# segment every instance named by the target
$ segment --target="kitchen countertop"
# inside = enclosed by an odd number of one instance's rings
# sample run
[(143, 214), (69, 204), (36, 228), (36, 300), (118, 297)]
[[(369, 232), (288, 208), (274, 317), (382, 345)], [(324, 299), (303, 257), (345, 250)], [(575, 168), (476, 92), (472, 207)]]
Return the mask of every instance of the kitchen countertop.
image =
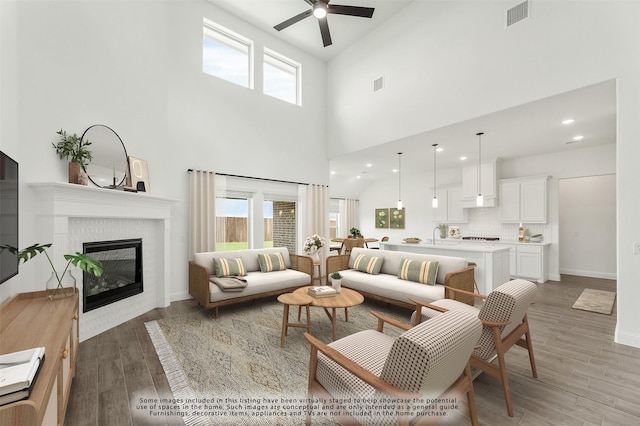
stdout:
[[(542, 246), (549, 245), (552, 243), (546, 241), (538, 242), (532, 242), (528, 243), (520, 242), (516, 240), (506, 240), (506, 239), (494, 241), (475, 240), (471, 240), (453, 239), (448, 238), (446, 239), (436, 239), (436, 246), (443, 245), (463, 245), (470, 244), (489, 245), (498, 244), (521, 245), (533, 245)], [(426, 244), (431, 245), (431, 239), (426, 239), (419, 244)]]
[[(509, 247), (498, 245), (494, 245), (493, 242), (476, 241), (473, 243), (467, 244), (466, 240), (458, 244), (454, 243), (449, 244), (437, 241), (435, 246), (430, 242), (411, 243), (399, 242), (381, 242), (380, 245), (381, 248), (388, 246), (401, 249), (404, 248), (418, 248), (426, 250), (431, 249), (443, 250), (460, 251), (474, 252), (491, 253), (509, 250)], [(484, 244), (477, 244), (479, 243), (486, 243)]]

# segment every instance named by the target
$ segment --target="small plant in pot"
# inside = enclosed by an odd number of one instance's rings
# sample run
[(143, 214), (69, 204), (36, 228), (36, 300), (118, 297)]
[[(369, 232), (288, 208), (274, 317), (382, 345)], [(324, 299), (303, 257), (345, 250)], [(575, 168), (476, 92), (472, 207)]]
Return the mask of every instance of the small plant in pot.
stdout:
[(59, 141), (52, 144), (60, 159), (66, 159), (69, 161), (68, 172), (68, 177), (69, 183), (82, 184), (87, 185), (87, 178), (84, 170), (92, 159), (91, 151), (87, 147), (91, 145), (90, 140), (84, 140), (76, 134), (70, 135), (62, 129), (55, 133), (59, 136)]
[(354, 238), (359, 238), (363, 236), (358, 228), (352, 227), (350, 230), (350, 235)]
[[(85, 254), (77, 252), (74, 254), (65, 254), (64, 258), (67, 262), (61, 275), (59, 274), (53, 264), (50, 257), (46, 251), (53, 244), (41, 244), (37, 243), (22, 250), (18, 254), (19, 260), (25, 263), (40, 253), (44, 253), (52, 269), (52, 275), (47, 284), (50, 299), (71, 296), (75, 291), (75, 280), (68, 270), (70, 265), (72, 264), (84, 271), (99, 277), (103, 274), (104, 270), (101, 262)], [(70, 285), (65, 288), (65, 283)]]
[(330, 274), (332, 285), (336, 290), (336, 292), (340, 292), (341, 288), (341, 284), (342, 276), (339, 272), (334, 272)]

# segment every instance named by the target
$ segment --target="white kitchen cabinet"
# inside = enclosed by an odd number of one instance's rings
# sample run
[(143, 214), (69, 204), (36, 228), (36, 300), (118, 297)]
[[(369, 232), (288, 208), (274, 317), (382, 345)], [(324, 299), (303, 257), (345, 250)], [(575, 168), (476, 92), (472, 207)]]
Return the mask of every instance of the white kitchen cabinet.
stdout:
[(548, 273), (547, 262), (548, 254), (546, 245), (540, 245), (518, 244), (516, 248), (516, 262), (517, 268), (516, 275), (518, 278), (522, 278), (542, 283), (548, 280)]
[(500, 203), (498, 217), (501, 222), (506, 223), (547, 223), (547, 186), (548, 176), (542, 177), (510, 179), (506, 179), (499, 181), (498, 188)]
[(434, 220), (439, 223), (467, 223), (467, 214), (462, 205), (462, 186), (458, 185), (459, 186), (446, 187), (438, 189), (436, 192), (438, 199), (438, 208), (434, 209)]
[[(498, 205), (498, 200), (497, 181), (500, 177), (499, 159), (480, 164), (480, 189), (484, 199), (484, 207), (494, 207)], [(463, 208), (469, 208), (476, 207), (476, 198), (478, 194), (478, 164), (463, 167), (462, 204)]]
[(509, 272), (511, 277), (516, 277), (517, 275), (517, 245), (515, 244), (503, 244), (507, 247), (509, 247)]

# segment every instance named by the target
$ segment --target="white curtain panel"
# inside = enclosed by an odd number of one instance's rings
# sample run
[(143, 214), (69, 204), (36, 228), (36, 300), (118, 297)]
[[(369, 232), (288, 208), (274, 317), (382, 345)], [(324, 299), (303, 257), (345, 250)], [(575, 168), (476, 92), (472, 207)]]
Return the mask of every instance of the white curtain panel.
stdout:
[(352, 227), (357, 227), (356, 218), (356, 211), (357, 207), (355, 199), (346, 199), (342, 200), (339, 200), (340, 224), (340, 231), (345, 235), (340, 235), (340, 237), (346, 237)]
[(321, 267), (324, 274), (324, 260), (329, 252), (330, 241), (328, 240), (329, 236), (329, 190), (327, 186), (311, 184), (307, 185), (301, 185), (299, 188), (300, 203), (303, 209), (303, 213), (301, 216), (303, 219), (300, 229), (302, 230), (300, 237), (300, 253), (303, 254), (302, 247), (305, 239), (313, 234), (317, 234), (325, 238), (326, 243), (321, 256)]
[(215, 210), (216, 192), (216, 176), (214, 172), (195, 170), (190, 172), (190, 202), (189, 225), (189, 259), (192, 260), (194, 253), (211, 251), (215, 251), (216, 235), (216, 214)]

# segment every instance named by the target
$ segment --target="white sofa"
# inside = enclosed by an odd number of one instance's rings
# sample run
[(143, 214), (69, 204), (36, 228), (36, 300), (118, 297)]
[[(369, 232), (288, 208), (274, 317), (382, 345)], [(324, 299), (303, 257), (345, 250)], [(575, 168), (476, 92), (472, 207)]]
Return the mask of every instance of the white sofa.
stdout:
[[(189, 262), (189, 292), (203, 307), (215, 309), (215, 315), (218, 319), (218, 307), (264, 297), (290, 292), (302, 286), (310, 285), (313, 272), (313, 262), (310, 257), (290, 254), (286, 247), (278, 248), (250, 249), (231, 251), (207, 252), (195, 253), (194, 260)], [(246, 271), (246, 276), (241, 277), (246, 281), (246, 287), (240, 291), (224, 291), (210, 280), (214, 275), (214, 258), (221, 259), (231, 259), (240, 258)], [(258, 254), (272, 254), (281, 253), (287, 269), (279, 271), (262, 272), (258, 260)]]
[[(470, 292), (474, 292), (474, 267), (469, 265), (465, 258), (433, 255), (426, 255), (406, 252), (359, 248), (354, 248), (349, 255), (328, 256), (326, 262), (327, 274), (337, 271), (342, 275), (342, 286), (350, 288), (359, 292), (368, 297), (411, 309), (415, 309), (415, 304), (409, 299), (412, 298), (427, 302), (448, 298), (453, 298), (473, 306), (473, 297), (453, 293), (446, 290), (445, 286), (461, 289)], [(438, 268), (436, 285), (430, 285), (398, 278), (398, 273), (403, 259), (423, 261), (438, 261)], [(353, 269), (355, 259), (361, 254), (384, 258), (379, 274), (371, 274)]]

